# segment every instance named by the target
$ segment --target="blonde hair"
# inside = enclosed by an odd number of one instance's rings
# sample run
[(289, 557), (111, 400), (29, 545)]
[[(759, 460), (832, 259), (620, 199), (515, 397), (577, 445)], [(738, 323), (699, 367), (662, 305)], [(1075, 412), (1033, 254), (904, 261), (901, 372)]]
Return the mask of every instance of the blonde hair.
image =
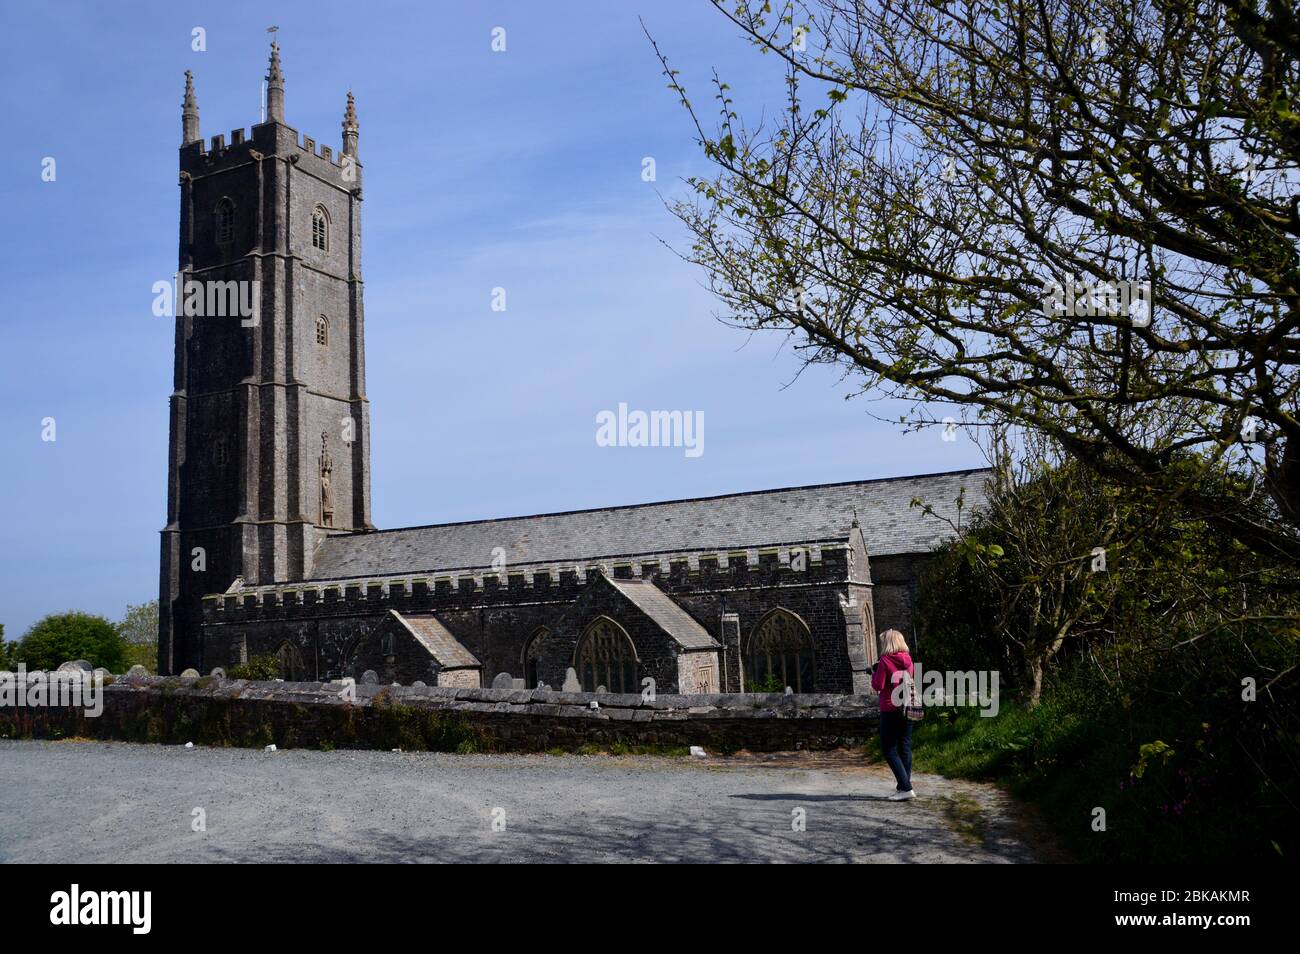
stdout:
[(899, 631), (895, 629), (890, 629), (883, 632), (880, 636), (882, 643), (882, 654), (901, 653), (908, 653), (909, 649), (903, 634)]

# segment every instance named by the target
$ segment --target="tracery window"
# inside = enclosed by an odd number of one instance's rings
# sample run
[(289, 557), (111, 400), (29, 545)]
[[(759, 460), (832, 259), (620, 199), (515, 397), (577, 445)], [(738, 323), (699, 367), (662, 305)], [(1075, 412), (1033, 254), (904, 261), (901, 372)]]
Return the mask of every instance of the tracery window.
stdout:
[(814, 655), (811, 637), (807, 627), (798, 617), (786, 610), (777, 608), (763, 618), (750, 636), (746, 651), (747, 689), (751, 691), (782, 691), (788, 686), (796, 692), (811, 692), (814, 685)]
[(300, 650), (288, 641), (282, 643), (276, 655), (280, 671), (280, 677), (286, 681), (302, 681), (305, 677), (305, 668)]
[(592, 692), (602, 685), (610, 693), (634, 693), (638, 691), (638, 663), (634, 646), (625, 630), (608, 617), (600, 617), (589, 626), (581, 639), (577, 655), (577, 668), (584, 691)]

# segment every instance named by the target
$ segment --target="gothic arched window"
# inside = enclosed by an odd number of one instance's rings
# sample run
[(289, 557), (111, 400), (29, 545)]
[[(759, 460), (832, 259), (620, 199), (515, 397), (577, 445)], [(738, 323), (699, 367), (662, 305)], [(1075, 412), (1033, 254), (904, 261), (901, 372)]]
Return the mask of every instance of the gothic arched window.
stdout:
[(276, 654), (280, 672), (280, 677), (286, 681), (302, 681), (305, 677), (305, 668), (300, 650), (288, 641), (282, 643)]
[(610, 693), (634, 693), (638, 691), (638, 661), (633, 643), (624, 629), (608, 617), (600, 617), (588, 626), (580, 642), (576, 656), (577, 668), (584, 692), (591, 692), (602, 686)]
[(538, 670), (538, 665), (543, 644), (550, 631), (543, 627), (537, 630), (529, 640), (524, 650), (522, 661), (526, 688), (535, 689), (540, 681)]
[(312, 241), (313, 247), (323, 250), (328, 250), (329, 228), (329, 217), (323, 206), (315, 206), (312, 217)]
[(228, 244), (233, 241), (234, 221), (234, 203), (227, 197), (223, 197), (217, 204), (215, 211), (215, 227), (216, 243), (221, 244)]
[(752, 691), (782, 691), (788, 686), (796, 692), (811, 692), (814, 685), (814, 657), (811, 637), (806, 624), (791, 612), (779, 608), (772, 611), (760, 621), (750, 636), (746, 653), (748, 688)]
[(329, 338), (329, 323), (326, 316), (320, 314), (316, 321), (316, 344), (327, 347)]

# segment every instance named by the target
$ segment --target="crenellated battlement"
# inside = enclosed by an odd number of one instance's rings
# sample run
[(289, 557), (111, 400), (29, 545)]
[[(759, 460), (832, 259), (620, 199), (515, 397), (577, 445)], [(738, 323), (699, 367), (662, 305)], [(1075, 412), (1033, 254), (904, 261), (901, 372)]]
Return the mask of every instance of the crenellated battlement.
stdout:
[(249, 129), (241, 128), (231, 131), (228, 143), (225, 134), (217, 134), (206, 140), (200, 135), (198, 105), (191, 72), (187, 72), (182, 118), (181, 168), (192, 175), (222, 170), (227, 162), (248, 162), (250, 150), (261, 154), (257, 158), (273, 156), (300, 164), (309, 155), (313, 173), (340, 181), (350, 191), (359, 186), (360, 162), (356, 159), (359, 130), (354, 98), (349, 91), (344, 117), (341, 143), (338, 147), (317, 142), (314, 137), (302, 134), (287, 124), (284, 112), (284, 79), (280, 69), (278, 48), (273, 43), (267, 90), (266, 110), (263, 121)]
[(214, 135), (208, 140), (199, 139), (182, 146), (182, 165), (185, 166), (185, 157), (192, 159), (200, 159), (209, 162), (225, 157), (228, 153), (237, 152), (246, 160), (247, 152), (253, 147), (254, 141), (245, 128), (236, 128), (230, 133), (229, 142), (224, 134)]
[(662, 554), (577, 563), (513, 567), (497, 573), (487, 568), (365, 579), (329, 580), (242, 588), (226, 593), (203, 597), (203, 621), (210, 624), (339, 615), (372, 615), (395, 609), (404, 613), (544, 602), (572, 602), (597, 575), (618, 579), (653, 579), (665, 592), (681, 594), (823, 584), (842, 584), (848, 580), (850, 544), (842, 541), (821, 541), (804, 545), (759, 549)]
[(334, 148), (323, 143), (317, 143), (314, 138), (303, 134), (298, 141), (298, 148), (303, 152), (330, 165), (336, 170), (341, 171), (344, 167), (346, 162), (359, 169), (361, 164), (353, 157), (347, 157), (341, 150), (336, 152)]
[(232, 131), (228, 140), (225, 134), (217, 134), (206, 140), (196, 140), (181, 147), (181, 169), (193, 176), (208, 174), (264, 157), (278, 157), (298, 164), (305, 170), (351, 189), (360, 184), (362, 166), (358, 160), (287, 126), (266, 123), (248, 129), (240, 128)]

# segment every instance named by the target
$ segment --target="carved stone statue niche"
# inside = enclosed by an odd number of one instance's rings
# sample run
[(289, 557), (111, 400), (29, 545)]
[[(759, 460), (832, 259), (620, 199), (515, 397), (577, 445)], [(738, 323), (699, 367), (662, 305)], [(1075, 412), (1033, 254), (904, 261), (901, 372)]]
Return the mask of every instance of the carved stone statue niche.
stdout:
[(322, 441), (320, 459), (320, 492), (321, 526), (332, 527), (334, 511), (331, 486), (333, 462), (328, 450), (326, 431), (321, 434)]

